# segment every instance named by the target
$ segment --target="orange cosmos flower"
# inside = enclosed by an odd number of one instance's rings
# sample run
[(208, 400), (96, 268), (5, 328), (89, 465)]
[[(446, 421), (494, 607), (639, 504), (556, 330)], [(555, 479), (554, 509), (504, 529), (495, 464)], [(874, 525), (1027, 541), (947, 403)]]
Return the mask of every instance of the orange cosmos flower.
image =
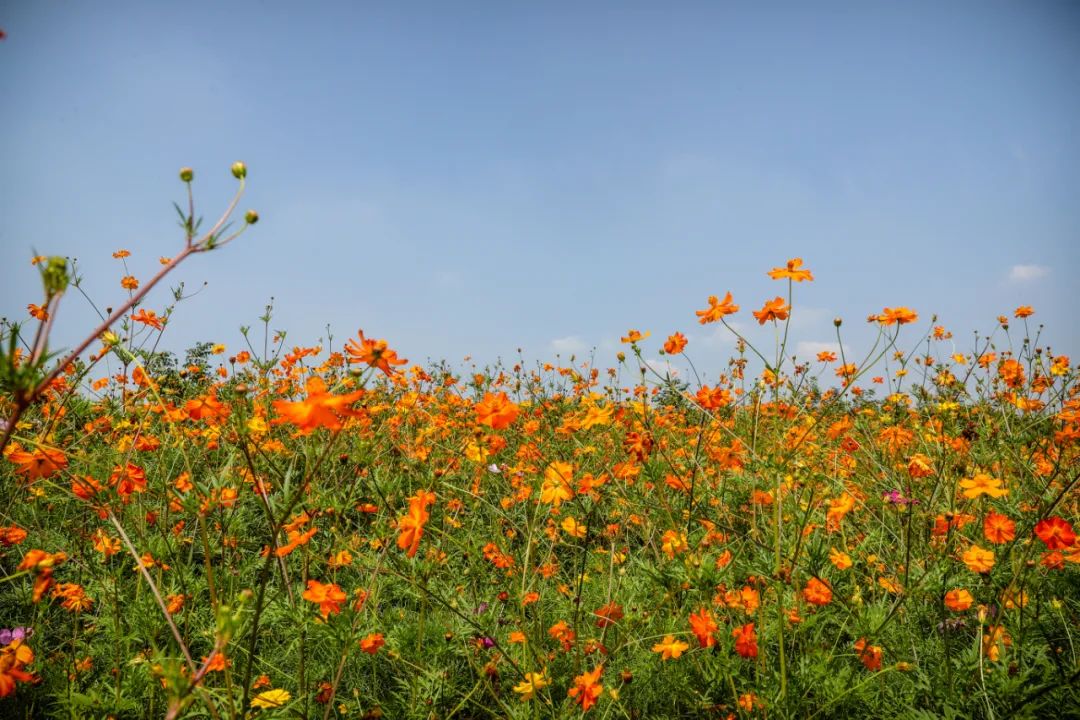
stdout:
[(654, 644), (652, 651), (662, 654), (662, 662), (671, 659), (678, 659), (682, 653), (689, 649), (689, 644), (681, 641), (676, 641), (674, 635), (666, 635), (660, 643)]
[(345, 351), (349, 356), (349, 363), (365, 363), (384, 372), (388, 376), (392, 376), (397, 372), (394, 366), (406, 365), (408, 360), (398, 358), (396, 351), (389, 348), (387, 342), (381, 339), (377, 340), (365, 338), (363, 331), (358, 330), (359, 343), (355, 340), (350, 340), (345, 346)]
[(769, 277), (773, 279), (782, 279), (787, 278), (797, 282), (808, 280), (813, 281), (813, 277), (811, 271), (804, 269), (800, 269), (803, 263), (802, 258), (794, 258), (787, 261), (785, 268), (774, 268), (768, 272)]
[(407, 557), (414, 557), (416, 553), (423, 534), (423, 528), (430, 516), (426, 509), (428, 505), (434, 503), (436, 498), (435, 494), (421, 489), (417, 494), (409, 498), (409, 511), (398, 520), (399, 536), (397, 542), (398, 547), (403, 550), (407, 550)]
[(18, 466), (16, 473), (24, 476), (30, 481), (44, 478), (48, 478), (67, 467), (68, 462), (64, 453), (58, 449), (46, 447), (41, 447), (31, 452), (18, 449), (8, 454), (8, 459)]
[(588, 710), (595, 704), (603, 691), (603, 686), (598, 682), (603, 671), (602, 664), (591, 671), (579, 675), (574, 678), (574, 686), (567, 691), (570, 697), (575, 698), (575, 702), (581, 705), (583, 712)]
[(767, 301), (759, 311), (753, 311), (753, 315), (758, 321), (760, 325), (764, 325), (766, 321), (787, 320), (790, 308), (781, 297), (777, 297), (772, 300)]
[(573, 490), (571, 485), (574, 469), (572, 464), (561, 461), (554, 461), (548, 465), (544, 472), (544, 480), (541, 488), (540, 501), (546, 503), (550, 503), (557, 507), (564, 501), (570, 501), (573, 497)]
[(725, 316), (737, 313), (740, 306), (732, 303), (732, 294), (727, 292), (723, 301), (719, 301), (716, 296), (709, 296), (708, 301), (709, 307), (704, 310), (694, 311), (699, 318), (699, 323), (704, 324), (716, 322)]
[(1017, 318), (1025, 318), (1030, 316), (1034, 314), (1034, 310), (1031, 306), (1023, 305), (1016, 308), (1014, 315)]
[(716, 643), (716, 639), (714, 633), (718, 630), (718, 626), (711, 614), (706, 608), (702, 608), (696, 613), (691, 613), (689, 617), (692, 632), (696, 636), (700, 647), (704, 648), (713, 647)]
[(593, 615), (597, 615), (596, 626), (602, 629), (617, 623), (625, 617), (623, 608), (615, 602), (611, 601), (606, 605), (596, 610)]
[(49, 314), (45, 308), (45, 307), (34, 304), (27, 304), (27, 310), (32, 317), (43, 322), (49, 319)]
[(131, 463), (127, 463), (125, 467), (116, 466), (110, 477), (110, 484), (114, 486), (117, 493), (126, 501), (133, 492), (143, 493), (146, 489), (146, 475), (144, 469)]
[(273, 424), (290, 423), (296, 426), (305, 434), (319, 427), (324, 427), (334, 432), (342, 428), (342, 418), (354, 416), (358, 414), (350, 408), (364, 394), (363, 390), (340, 395), (334, 395), (328, 392), (326, 384), (319, 376), (310, 376), (306, 383), (307, 399), (296, 402), (276, 400), (272, 404), (279, 417), (274, 420)]
[(994, 478), (987, 474), (983, 473), (977, 473), (974, 478), (961, 480), (959, 484), (963, 490), (963, 494), (965, 498), (973, 499), (985, 494), (995, 498), (999, 498), (1008, 494), (1008, 490), (1002, 487), (1002, 480)]
[(652, 333), (647, 330), (644, 334), (634, 328), (628, 331), (628, 335), (621, 338), (621, 343), (634, 343), (649, 337)]
[(123, 259), (128, 257), (132, 254), (128, 250), (124, 249), (120, 249), (111, 254), (114, 259)]
[(1015, 389), (1023, 386), (1026, 381), (1026, 377), (1023, 367), (1020, 362), (1014, 359), (1009, 359), (1002, 362), (999, 368), (999, 375), (1006, 385), (1011, 388)]
[(986, 550), (976, 545), (972, 545), (969, 549), (962, 554), (961, 558), (964, 563), (972, 572), (981, 573), (986, 573), (990, 571), (994, 564), (994, 552)]
[(361, 640), (359, 644), (361, 651), (371, 655), (375, 655), (381, 647), (385, 645), (384, 635), (381, 633), (371, 633)]
[(330, 614), (338, 614), (340, 610), (340, 605), (345, 601), (347, 596), (339, 586), (333, 583), (324, 584), (314, 580), (308, 580), (306, 589), (302, 595), (303, 599), (318, 604), (320, 613), (325, 621)]
[(26, 683), (35, 682), (36, 678), (33, 674), (26, 672), (24, 668), (34, 661), (34, 654), (30, 647), (24, 644), (22, 640), (15, 640), (0, 649), (0, 698), (6, 697), (14, 693), (17, 682)]
[(902, 325), (914, 322), (918, 319), (917, 313), (909, 308), (905, 307), (890, 308), (886, 307), (881, 314), (869, 318), (885, 326), (896, 324)]
[(496, 430), (502, 430), (511, 425), (517, 418), (519, 414), (518, 406), (511, 402), (505, 393), (501, 392), (497, 394), (486, 393), (481, 401), (476, 406), (477, 421), (482, 425), (486, 425)]
[(124, 276), (121, 281), (121, 287), (128, 290), (136, 290), (139, 286), (139, 281), (133, 276)]
[(994, 544), (1003, 544), (1012, 541), (1015, 537), (1015, 523), (1012, 519), (1005, 515), (994, 512), (990, 512), (985, 517), (983, 526), (984, 536), (988, 541)]
[(823, 606), (829, 604), (832, 598), (832, 593), (831, 589), (827, 583), (817, 578), (811, 578), (803, 589), (803, 596), (806, 601), (814, 605)]
[(955, 612), (960, 612), (969, 609), (973, 603), (973, 597), (969, 591), (961, 588), (948, 591), (945, 595), (944, 602), (947, 608)]
[(1055, 516), (1044, 519), (1035, 525), (1034, 531), (1038, 538), (1051, 550), (1059, 550), (1071, 547), (1076, 543), (1076, 533), (1070, 524), (1062, 518)]
[(758, 654), (757, 636), (755, 630), (755, 624), (752, 622), (732, 630), (732, 637), (735, 638), (735, 648), (737, 653), (742, 657), (748, 659), (756, 658)]
[(165, 322), (164, 318), (158, 317), (156, 313), (151, 310), (141, 309), (130, 317), (132, 320), (154, 328), (158, 330), (163, 330)]
[(860, 660), (867, 669), (873, 671), (880, 670), (882, 662), (882, 648), (878, 646), (869, 644), (865, 638), (861, 638), (853, 644), (855, 649), (859, 656)]
[(840, 551), (835, 548), (831, 548), (829, 558), (833, 565), (839, 570), (843, 571), (852, 567), (852, 559), (847, 553)]
[(664, 351), (669, 354), (681, 354), (688, 343), (687, 339), (681, 332), (675, 332), (667, 339), (663, 346)]

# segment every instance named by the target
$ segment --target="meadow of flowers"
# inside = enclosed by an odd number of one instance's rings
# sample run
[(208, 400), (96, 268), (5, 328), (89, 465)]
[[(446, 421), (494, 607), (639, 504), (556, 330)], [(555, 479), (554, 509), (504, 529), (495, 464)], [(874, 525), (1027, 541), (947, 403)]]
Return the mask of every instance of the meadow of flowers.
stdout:
[(693, 366), (686, 335), (629, 331), (612, 368), (574, 359), (534, 366), (497, 365), (473, 372), (409, 363), (388, 342), (359, 332), (341, 348), (291, 347), (269, 330), (270, 311), (235, 349), (206, 343), (178, 362), (157, 350), (172, 310), (152, 289), (182, 260), (226, 245), (258, 221), (254, 211), (230, 226), (247, 174), (240, 163), (232, 167), (240, 187), (226, 214), (205, 233), (196, 218), (188, 168), (180, 173), (189, 194), (179, 213), (185, 242), (155, 278), (135, 279), (124, 270), (125, 249), (115, 252), (124, 302), (69, 355), (49, 352), (48, 333), (79, 273), (61, 258), (34, 258), (45, 288), (25, 323), (4, 326), (0, 375), (3, 459), (0, 467), (0, 714), (5, 717), (418, 718), (813, 718), (866, 717), (1023, 718), (1080, 716), (1080, 546), (1077, 542), (1080, 415), (1077, 366), (1040, 348), (1025, 306), (997, 319), (995, 332), (964, 350), (947, 330), (908, 307), (887, 307), (869, 318), (878, 340), (861, 355), (792, 359), (786, 327), (813, 272), (794, 258), (761, 275), (761, 308), (750, 298), (711, 297), (672, 322), (672, 329), (717, 324), (738, 335), (729, 317), (776, 327), (776, 347), (754, 347), (740, 336), (729, 365), (689, 384), (656, 374), (643, 355), (659, 352)]

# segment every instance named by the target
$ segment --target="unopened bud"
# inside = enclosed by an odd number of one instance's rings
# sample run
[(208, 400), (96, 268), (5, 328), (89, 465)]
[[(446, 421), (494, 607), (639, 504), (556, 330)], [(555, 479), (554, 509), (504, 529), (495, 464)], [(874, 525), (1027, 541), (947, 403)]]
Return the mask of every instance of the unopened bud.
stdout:
[(189, 167), (183, 167), (179, 172), (179, 177), (183, 182), (188, 183), (192, 182), (193, 178), (193, 169)]
[(842, 318), (838, 317), (835, 317), (833, 321), (834, 326), (839, 328), (842, 324)]
[(245, 223), (252, 225), (258, 222), (259, 216), (257, 212), (253, 210), (248, 210), (245, 215)]
[(245, 163), (238, 161), (233, 163), (231, 167), (231, 171), (234, 177), (238, 179), (242, 179), (246, 177), (247, 171)]

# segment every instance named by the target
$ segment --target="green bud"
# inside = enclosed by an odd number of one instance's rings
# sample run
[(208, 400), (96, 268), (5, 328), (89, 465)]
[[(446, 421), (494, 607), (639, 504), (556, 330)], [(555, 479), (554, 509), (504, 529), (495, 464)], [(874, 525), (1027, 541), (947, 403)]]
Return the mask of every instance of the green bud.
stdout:
[(259, 219), (259, 216), (257, 212), (253, 210), (248, 210), (245, 215), (245, 222), (248, 224), (253, 225), (257, 223)]
[(179, 173), (180, 178), (183, 182), (188, 183), (192, 182), (193, 178), (193, 169), (189, 167), (182, 167)]
[(242, 179), (246, 177), (247, 171), (245, 163), (238, 161), (231, 166), (231, 171), (234, 177), (238, 179)]
[(65, 291), (69, 283), (70, 279), (68, 274), (67, 261), (65, 258), (58, 256), (52, 256), (44, 266), (41, 271), (46, 297), (51, 298)]

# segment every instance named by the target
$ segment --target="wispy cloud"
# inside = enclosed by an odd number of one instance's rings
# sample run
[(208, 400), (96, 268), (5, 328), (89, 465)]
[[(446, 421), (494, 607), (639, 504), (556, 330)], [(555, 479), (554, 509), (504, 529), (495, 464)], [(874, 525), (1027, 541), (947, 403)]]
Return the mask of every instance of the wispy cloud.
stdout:
[(1009, 276), (1009, 280), (1013, 282), (1025, 282), (1038, 279), (1044, 277), (1049, 274), (1050, 270), (1048, 267), (1034, 264), (1019, 264), (1014, 266), (1010, 269)]
[(550, 342), (550, 348), (552, 352), (559, 354), (565, 355), (581, 353), (588, 349), (588, 345), (579, 337), (573, 335), (555, 339)]

